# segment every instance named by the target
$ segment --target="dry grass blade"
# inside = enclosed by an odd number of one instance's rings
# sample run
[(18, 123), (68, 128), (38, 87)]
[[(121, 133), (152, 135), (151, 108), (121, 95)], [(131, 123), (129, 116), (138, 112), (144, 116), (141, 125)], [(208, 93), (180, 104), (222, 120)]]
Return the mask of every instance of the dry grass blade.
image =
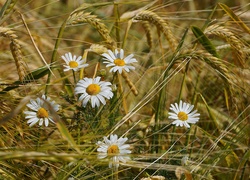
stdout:
[(17, 70), (20, 82), (21, 81), (23, 81), (26, 74), (26, 70), (24, 60), (23, 62), (23, 57), (20, 44), (16, 38), (18, 37), (14, 32), (14, 31), (8, 28), (6, 28), (0, 27), (0, 35), (6, 37), (10, 39), (11, 43), (10, 42), (10, 47), (13, 57), (15, 61), (15, 63)]
[(135, 21), (147, 21), (154, 24), (161, 32), (163, 32), (166, 38), (170, 45), (171, 50), (174, 51), (175, 51), (176, 48), (178, 43), (171, 30), (168, 23), (163, 19), (155, 13), (150, 11), (145, 10), (145, 11), (140, 12), (132, 19)]
[(96, 29), (106, 42), (106, 43), (112, 47), (114, 47), (115, 43), (109, 34), (109, 30), (107, 29), (106, 25), (102, 23), (100, 19), (99, 19), (94, 15), (89, 14), (91, 13), (85, 13), (81, 11), (74, 12), (76, 13), (71, 14), (67, 20), (67, 24), (72, 25), (84, 23), (87, 23), (94, 27)]
[(238, 65), (241, 65), (241, 67), (244, 67), (245, 62), (247, 58), (247, 54), (244, 50), (245, 46), (243, 42), (232, 32), (228, 29), (224, 27), (217, 25), (212, 25), (207, 28), (204, 33), (210, 35), (215, 35), (221, 38), (226, 40), (230, 45), (231, 47), (235, 52), (238, 59)]
[(52, 74), (54, 75), (50, 67), (47, 63), (45, 59), (37, 46), (33, 38), (26, 22), (23, 15), (20, 13), (19, 13), (21, 17), (23, 23), (28, 33), (33, 45), (34, 45), (35, 48), (37, 52), (46, 66), (47, 66), (51, 73)]
[(25, 105), (30, 99), (29, 95), (28, 97), (27, 95), (26, 97), (22, 99), (15, 109), (14, 109), (6, 115), (0, 120), (0, 125), (4, 124), (5, 123), (13, 118), (19, 114)]

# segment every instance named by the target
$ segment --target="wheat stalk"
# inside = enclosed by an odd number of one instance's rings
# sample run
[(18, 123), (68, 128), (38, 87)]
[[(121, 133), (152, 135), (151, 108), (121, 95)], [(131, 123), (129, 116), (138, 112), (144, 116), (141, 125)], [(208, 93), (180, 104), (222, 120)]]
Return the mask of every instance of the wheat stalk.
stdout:
[(21, 81), (23, 81), (26, 74), (26, 70), (24, 60), (23, 62), (23, 57), (20, 44), (16, 38), (18, 37), (12, 29), (0, 27), (0, 35), (4, 37), (6, 37), (11, 40), (10, 47), (11, 51), (14, 59), (18, 74), (20, 82)]
[(230, 72), (227, 65), (228, 64), (227, 62), (220, 59), (203, 50), (187, 50), (189, 51), (185, 51), (179, 55), (181, 59), (188, 56), (194, 59), (202, 60), (209, 65), (219, 73), (220, 77), (224, 80), (226, 88), (228, 91), (229, 98), (230, 104), (235, 106), (235, 107), (237, 110), (236, 103), (233, 102), (235, 102), (237, 101), (234, 96), (233, 94), (237, 91), (235, 88), (236, 87), (234, 81), (235, 83), (235, 76), (231, 73)]
[(171, 30), (168, 23), (163, 19), (155, 13), (150, 11), (145, 10), (138, 13), (133, 19), (134, 23), (135, 22), (139, 20), (140, 21), (147, 21), (154, 24), (165, 36), (167, 40), (169, 43), (170, 47), (172, 51), (175, 51), (176, 48), (178, 43)]
[(247, 53), (243, 51), (245, 46), (242, 42), (235, 34), (228, 29), (222, 26), (216, 25), (211, 25), (205, 29), (204, 33), (208, 35), (215, 35), (221, 38), (226, 40), (230, 45), (232, 49), (236, 52), (237, 57), (241, 66), (243, 67), (245, 63), (244, 61), (247, 59)]
[(67, 20), (67, 24), (69, 25), (73, 25), (83, 23), (87, 23), (94, 27), (99, 33), (103, 38), (109, 46), (114, 47), (115, 45), (115, 43), (109, 34), (109, 30), (107, 29), (106, 25), (102, 23), (100, 19), (99, 19), (94, 15), (89, 14), (91, 13), (85, 13), (81, 11), (76, 11), (71, 14)]

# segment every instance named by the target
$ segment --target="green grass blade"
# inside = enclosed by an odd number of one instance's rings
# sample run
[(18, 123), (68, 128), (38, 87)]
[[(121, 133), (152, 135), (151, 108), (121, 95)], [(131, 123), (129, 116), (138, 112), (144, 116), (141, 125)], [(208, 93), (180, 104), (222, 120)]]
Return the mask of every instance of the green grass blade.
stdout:
[(12, 85), (7, 87), (0, 92), (0, 94), (2, 94), (7, 93), (7, 92), (16, 88), (20, 87), (20, 85), (28, 84), (29, 83), (34, 81), (35, 80), (39, 79), (48, 74), (49, 70), (47, 66), (43, 66), (43, 67), (36, 70), (30, 73), (25, 76), (23, 81), (22, 82), (20, 81), (15, 81)]
[(7, 0), (1, 9), (0, 14), (0, 25), (11, 15), (11, 11), (12, 11), (17, 1), (18, 0)]
[(75, 149), (80, 155), (81, 153), (81, 152), (74, 140), (70, 133), (63, 122), (62, 121), (59, 116), (54, 110), (48, 102), (47, 104), (49, 107), (52, 114), (52, 116), (56, 123), (56, 125), (63, 138), (64, 139), (69, 143), (71, 147)]
[(206, 50), (211, 54), (216, 57), (218, 57), (218, 55), (215, 48), (211, 42), (202, 31), (202, 30), (195, 26), (192, 26), (191, 28), (193, 32), (193, 33), (196, 37), (197, 39)]
[(73, 148), (79, 153), (81, 153), (80, 149), (78, 148), (73, 138), (66, 127), (65, 126), (62, 121), (58, 121), (56, 124), (58, 129), (60, 132), (62, 136), (66, 141), (67, 139), (67, 141), (71, 146)]

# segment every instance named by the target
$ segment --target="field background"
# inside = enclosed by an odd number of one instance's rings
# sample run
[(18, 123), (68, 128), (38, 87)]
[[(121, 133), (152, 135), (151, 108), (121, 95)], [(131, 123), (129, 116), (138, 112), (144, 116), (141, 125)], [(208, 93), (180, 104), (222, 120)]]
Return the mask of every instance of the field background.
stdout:
[[(246, 0), (201, 0), (186, 0), (153, 1), (141, 0), (137, 1), (127, 0), (116, 1), (46, 0), (41, 1), (31, 0), (6, 1), (0, 0), (1, 13), (0, 26), (0, 156), (0, 179), (139, 179), (162, 176), (168, 179), (236, 179), (249, 179), (250, 175), (250, 133), (250, 64), (249, 60), (250, 48), (250, 3)], [(79, 79), (79, 74), (75, 73), (75, 79), (71, 72), (63, 72), (63, 61), (60, 57), (68, 52), (79, 55), (87, 55), (87, 61), (90, 65), (85, 71), (84, 76), (91, 77), (96, 74), (116, 85), (114, 89), (115, 97), (105, 106), (93, 109), (89, 106), (82, 108), (73, 91), (75, 84)], [(131, 161), (120, 164), (118, 171), (108, 168), (108, 162), (97, 159), (96, 142), (113, 133), (128, 137), (128, 142), (131, 146)], [(48, 127), (38, 126), (29, 127), (23, 113), (29, 100), (45, 93), (60, 105), (60, 111), (54, 115), (57, 124), (50, 123)], [(133, 53), (138, 61), (135, 65), (136, 70), (128, 73), (126, 78), (109, 72), (103, 63), (100, 54), (106, 49), (123, 48), (126, 55)], [(180, 100), (194, 104), (200, 115), (200, 121), (189, 129), (172, 126), (168, 117), (169, 105)], [(134, 95), (136, 89), (139, 95)]]

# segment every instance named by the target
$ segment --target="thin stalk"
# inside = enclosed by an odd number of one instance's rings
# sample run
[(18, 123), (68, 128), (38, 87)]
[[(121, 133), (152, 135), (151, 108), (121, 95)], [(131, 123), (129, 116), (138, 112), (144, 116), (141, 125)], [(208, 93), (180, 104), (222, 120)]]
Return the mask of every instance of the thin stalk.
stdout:
[[(67, 20), (65, 20), (59, 30), (58, 35), (56, 39), (55, 45), (54, 48), (52, 55), (51, 61), (50, 63), (51, 65), (54, 61), (55, 62), (56, 57), (58, 48), (62, 37), (63, 36), (64, 28), (65, 30)], [(51, 73), (52, 75), (51, 70), (49, 73), (48, 71), (48, 76), (45, 89), (45, 95), (47, 94), (49, 85), (50, 83), (51, 77)], [(60, 70), (59, 72), (62, 78), (63, 74)]]
[(180, 90), (178, 98), (178, 100), (176, 101), (180, 102), (182, 95), (183, 89), (185, 82), (187, 72), (189, 67), (189, 62), (190, 62), (189, 60), (186, 66), (185, 71), (183, 76)]
[[(85, 50), (83, 55), (82, 58), (85, 62), (86, 64), (87, 60), (88, 50)], [(83, 68), (81, 69), (80, 70), (79, 78), (80, 80), (84, 78), (84, 68)]]
[(73, 69), (72, 71), (74, 82), (74, 84), (76, 84), (76, 80), (75, 71)]
[(126, 115), (128, 112), (128, 110), (126, 98), (123, 91), (122, 80), (122, 78), (120, 74), (118, 73), (116, 73), (117, 77), (118, 77), (119, 89), (117, 90), (119, 90), (122, 97), (122, 102), (125, 113)]
[[(162, 107), (163, 95), (165, 87), (165, 85), (161, 90), (159, 94), (159, 97), (157, 105), (155, 117), (155, 121), (154, 132), (157, 132), (159, 128), (160, 124), (159, 126), (159, 119), (161, 107)], [(164, 74), (163, 81), (168, 77), (168, 73), (169, 71), (172, 67), (174, 64), (175, 60), (174, 57), (165, 71)], [(156, 144), (158, 142), (158, 138), (159, 138), (158, 134), (155, 134), (153, 138), (153, 144)], [(158, 148), (155, 149), (156, 153), (158, 153)]]
[[(184, 42), (184, 40), (188, 31), (188, 29), (186, 29), (177, 48), (172, 57), (171, 60), (164, 73), (163, 80), (163, 81), (168, 77), (168, 73), (169, 71), (173, 66), (175, 62), (176, 58), (176, 57), (182, 46)], [(163, 96), (164, 91), (165, 93), (164, 88), (165, 90), (165, 84), (164, 87), (161, 89), (156, 110), (155, 119), (156, 124), (154, 128), (154, 132), (156, 132), (159, 128), (158, 126), (159, 122), (160, 110), (162, 106)], [(158, 135), (156, 134), (153, 138), (153, 144), (155, 144), (156, 143), (158, 139)], [(158, 148), (157, 147), (156, 152), (158, 152)], [(173, 127), (173, 130), (175, 130), (175, 127)]]
[(132, 20), (129, 20), (128, 23), (125, 34), (123, 40), (121, 48), (122, 47), (123, 49), (126, 43), (126, 38), (127, 40), (128, 33), (132, 24)]
[(119, 44), (120, 41), (120, 27), (119, 29), (120, 18), (118, 4), (117, 2), (114, 2), (114, 9), (115, 23), (116, 35), (116, 39)]
[[(193, 143), (191, 147), (190, 146), (189, 157), (193, 156), (192, 155), (192, 152), (194, 148), (193, 147)], [(193, 137), (195, 137), (197, 132), (197, 127), (196, 125), (193, 135)], [(189, 138), (186, 144), (186, 146), (187, 146), (190, 140), (190, 133), (188, 137)]]

